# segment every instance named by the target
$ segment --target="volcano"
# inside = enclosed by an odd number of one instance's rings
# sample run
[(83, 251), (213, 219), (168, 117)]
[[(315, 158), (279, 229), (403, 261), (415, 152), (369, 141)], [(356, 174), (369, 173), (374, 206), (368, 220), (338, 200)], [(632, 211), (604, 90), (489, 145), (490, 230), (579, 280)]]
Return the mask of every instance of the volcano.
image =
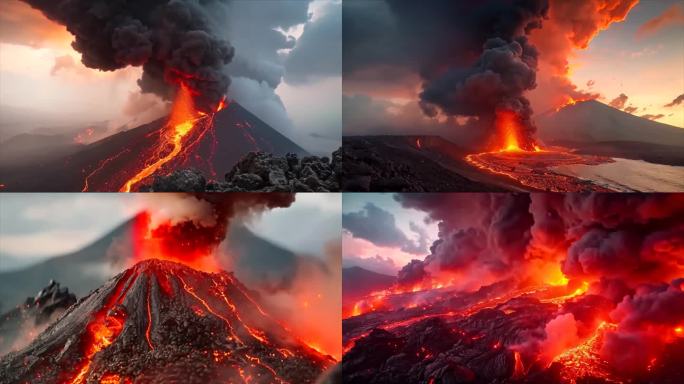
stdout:
[(174, 262), (151, 259), (139, 263), (113, 278), (78, 302), (27, 347), (0, 360), (0, 382), (63, 383), (197, 383), (220, 382), (280, 383), (311, 383), (335, 361), (330, 357), (324, 356), (297, 339), (262, 309), (244, 286), (230, 273), (204, 273)]
[[(66, 156), (49, 158), (21, 165), (3, 166), (0, 170), (0, 180), (6, 191), (105, 191), (136, 190), (142, 184), (147, 183), (153, 175), (166, 175), (178, 169), (196, 168), (209, 178), (221, 178), (246, 154), (253, 151), (261, 151), (281, 156), (291, 152), (302, 156), (307, 155), (306, 151), (237, 103), (233, 101), (222, 105), (217, 112), (188, 118), (183, 137), (179, 137), (178, 153), (174, 154), (170, 143), (164, 141), (176, 111), (175, 107), (171, 117), (165, 117), (144, 125), (118, 133), (82, 147)], [(175, 154), (157, 169), (126, 188), (126, 184), (160, 158)]]

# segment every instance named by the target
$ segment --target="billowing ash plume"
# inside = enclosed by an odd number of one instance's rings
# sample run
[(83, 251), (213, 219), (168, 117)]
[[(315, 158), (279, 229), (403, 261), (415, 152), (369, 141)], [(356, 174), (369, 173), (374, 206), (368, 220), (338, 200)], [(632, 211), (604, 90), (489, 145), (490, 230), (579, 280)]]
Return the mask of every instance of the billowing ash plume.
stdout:
[(431, 253), (423, 260), (414, 260), (399, 271), (398, 280), (400, 284), (415, 284), (432, 275), (465, 272), (476, 280), (480, 278), (506, 275), (524, 261), (525, 251), (530, 240), (530, 228), (533, 222), (529, 212), (530, 196), (525, 194), (448, 194), (428, 198), (424, 195), (399, 195), (398, 199), (405, 206), (426, 211), (431, 219), (439, 222), (438, 238), (430, 249)]
[(432, 220), (439, 221), (438, 238), (433, 244), (429, 255), (404, 267), (400, 273), (400, 281), (409, 284), (443, 273), (472, 271), (474, 267), (490, 276), (524, 276), (522, 272), (536, 260), (555, 263), (569, 279), (596, 281), (597, 292), (604, 286), (608, 296), (615, 297), (616, 292), (626, 292), (618, 285), (625, 284), (633, 288), (642, 282), (657, 281), (670, 281), (684, 272), (684, 194), (651, 194), (631, 195), (597, 193), (593, 194), (492, 194), (398, 195), (397, 199), (406, 207), (425, 211)]
[[(143, 233), (139, 234), (144, 237), (138, 258), (160, 257), (193, 263), (213, 254), (219, 245), (226, 237), (231, 220), (237, 217), (260, 212), (277, 207), (288, 207), (295, 201), (295, 195), (287, 193), (242, 193), (208, 194), (170, 194), (150, 199), (147, 219), (142, 227)], [(149, 248), (149, 244), (154, 244), (154, 248)]]
[[(523, 96), (524, 92), (536, 88), (536, 78), (538, 51), (528, 40), (527, 35), (533, 30), (541, 27), (542, 19), (548, 14), (548, 0), (513, 1), (489, 0), (476, 3), (468, 2), (441, 2), (436, 8), (439, 13), (432, 16), (447, 18), (447, 22), (469, 31), (455, 35), (446, 34), (440, 39), (442, 46), (452, 56), (459, 55), (467, 58), (479, 54), (479, 58), (467, 64), (461, 60), (447, 57), (433, 56), (434, 62), (428, 63), (421, 72), (424, 82), (420, 97), (422, 110), (431, 117), (440, 112), (450, 116), (476, 116), (483, 122), (482, 127), (492, 128), (496, 110), (510, 110), (518, 115), (523, 127), (523, 146), (531, 149), (535, 128), (531, 119), (532, 111), (529, 101)], [(411, 7), (399, 2), (392, 6), (401, 13)]]
[(208, 108), (217, 104), (224, 95), (230, 83), (230, 78), (223, 72), (223, 67), (233, 59), (234, 51), (228, 42), (215, 35), (210, 27), (204, 6), (218, 0), (141, 0), (132, 2), (101, 0), (23, 0), (33, 7), (40, 10), (50, 19), (64, 25), (75, 38), (73, 48), (82, 54), (82, 62), (87, 67), (107, 71), (111, 71), (130, 66), (142, 66), (143, 74), (138, 83), (142, 91), (157, 94), (165, 98), (170, 98), (181, 81), (194, 91), (196, 104), (201, 108)]

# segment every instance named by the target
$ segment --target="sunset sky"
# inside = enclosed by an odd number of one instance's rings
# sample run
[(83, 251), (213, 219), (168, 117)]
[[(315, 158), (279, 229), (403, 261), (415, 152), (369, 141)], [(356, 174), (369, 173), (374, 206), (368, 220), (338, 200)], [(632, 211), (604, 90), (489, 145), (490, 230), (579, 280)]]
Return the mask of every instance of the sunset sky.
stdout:
[[(684, 102), (666, 107), (684, 92), (684, 4), (677, 0), (591, 0), (567, 2), (551, 0), (548, 15), (542, 22), (542, 29), (535, 29), (527, 36), (539, 53), (536, 88), (522, 93), (531, 101), (534, 116), (554, 110), (570, 98), (598, 97), (599, 101), (616, 107), (638, 116), (644, 116), (660, 122), (684, 128)], [(344, 3), (343, 105), (345, 120), (345, 134), (439, 132), (452, 131), (463, 123), (461, 116), (454, 116), (456, 121), (446, 121), (445, 116), (428, 117), (421, 109), (418, 102), (425, 76), (433, 78), (446, 66), (469, 68), (480, 53), (461, 41), (471, 38), (475, 31), (462, 38), (464, 23), (441, 19), (443, 13), (418, 10), (408, 11), (398, 14), (385, 1), (369, 2), (350, 1)], [(435, 59), (443, 56), (450, 60), (440, 68)], [(441, 34), (436, 34), (434, 25), (444, 27)], [(482, 2), (488, 7), (496, 2)]]
[(418, 210), (405, 208), (394, 199), (394, 194), (366, 193), (343, 194), (342, 218), (343, 238), (343, 263), (345, 267), (359, 266), (376, 272), (393, 275), (402, 267), (413, 259), (423, 259), (429, 252), (429, 247), (437, 237), (437, 224), (433, 222), (426, 222), (427, 214)]
[[(338, 147), (341, 127), (341, 5), (339, 0), (288, 1), (234, 2), (226, 6), (226, 16), (215, 13), (217, 29), (236, 49), (236, 58), (269, 79), (276, 77), (277, 85), (274, 89), (261, 78), (251, 78), (241, 73), (233, 75), (229, 95), (259, 117), (312, 152), (327, 154)], [(80, 54), (70, 47), (72, 37), (64, 27), (48, 20), (40, 12), (17, 0), (5, 0), (0, 5), (0, 106), (3, 115), (0, 120), (3, 138), (38, 127), (106, 123), (111, 131), (124, 126), (131, 128), (161, 116), (166, 108), (155, 95), (141, 94), (136, 82), (142, 71), (137, 67), (129, 67), (112, 72), (101, 72), (87, 68), (80, 61)], [(289, 40), (296, 39), (295, 47), (287, 48)], [(228, 72), (234, 71), (229, 64)]]

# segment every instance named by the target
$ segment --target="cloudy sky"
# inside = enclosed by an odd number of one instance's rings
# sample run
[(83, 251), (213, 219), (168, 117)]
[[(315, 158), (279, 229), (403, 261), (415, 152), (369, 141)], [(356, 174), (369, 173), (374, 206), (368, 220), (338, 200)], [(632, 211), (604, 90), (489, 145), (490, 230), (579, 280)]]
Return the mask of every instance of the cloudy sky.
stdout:
[(437, 237), (437, 224), (433, 222), (426, 222), (427, 214), (418, 210), (405, 208), (394, 199), (394, 194), (368, 193), (343, 194), (342, 222), (343, 234), (343, 267), (359, 266), (372, 271), (393, 275), (402, 267), (413, 259), (423, 259), (429, 252), (429, 247)]
[[(569, 98), (596, 97), (601, 101), (636, 115), (684, 128), (684, 62), (684, 4), (678, 0), (593, 0), (566, 2), (559, 0), (549, 0), (550, 10), (540, 29), (534, 29), (526, 36), (538, 51), (537, 87), (523, 93), (530, 101), (535, 114), (543, 113), (564, 104)], [(387, 0), (369, 2), (353, 1), (344, 2), (343, 105), (345, 120), (344, 134), (415, 132), (452, 132), (467, 128), (464, 116), (439, 113), (433, 117), (427, 116), (418, 103), (423, 84), (433, 81), (450, 68), (470, 68), (480, 56), (483, 38), (482, 25), (466, 20), (456, 8), (503, 8), (507, 2), (483, 1), (477, 5), (444, 2), (437, 11), (393, 5)]]
[[(22, 194), (2, 193), (0, 197), (0, 270), (11, 268), (19, 261), (30, 262), (78, 250), (89, 244), (142, 210), (153, 196), (146, 194), (84, 194), (80, 193), (66, 194)], [(308, 193), (297, 195), (294, 203), (289, 208), (273, 209), (253, 218), (246, 224), (254, 233), (297, 253), (323, 257), (327, 243), (339, 238), (340, 226), (341, 198), (339, 194), (318, 194)]]
[[(225, 69), (232, 79), (229, 95), (262, 119), (313, 153), (328, 153), (340, 146), (341, 116), (341, 0), (241, 1), (226, 1), (212, 2), (209, 14), (214, 29), (236, 49), (235, 59)], [(124, 126), (133, 127), (164, 114), (165, 106), (157, 97), (149, 94), (141, 95), (136, 82), (142, 73), (139, 67), (129, 67), (112, 72), (101, 72), (87, 68), (80, 63), (80, 54), (70, 47), (73, 38), (64, 27), (48, 20), (39, 12), (18, 0), (5, 0), (0, 6), (0, 102), (3, 137), (39, 127), (50, 128), (106, 121), (112, 130)]]

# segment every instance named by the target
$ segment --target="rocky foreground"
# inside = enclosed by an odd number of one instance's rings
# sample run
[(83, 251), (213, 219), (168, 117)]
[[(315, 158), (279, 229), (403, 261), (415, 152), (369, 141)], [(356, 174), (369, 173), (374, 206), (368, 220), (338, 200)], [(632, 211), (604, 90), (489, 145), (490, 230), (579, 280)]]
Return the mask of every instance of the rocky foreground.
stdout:
[(156, 176), (151, 185), (141, 188), (141, 191), (158, 192), (336, 192), (340, 190), (340, 179), (342, 163), (341, 149), (332, 153), (332, 159), (327, 157), (307, 156), (300, 158), (295, 154), (290, 153), (283, 157), (279, 157), (263, 152), (251, 152), (244, 156), (225, 176), (224, 181), (210, 181), (199, 171), (195, 169), (184, 169), (175, 171), (167, 176)]

